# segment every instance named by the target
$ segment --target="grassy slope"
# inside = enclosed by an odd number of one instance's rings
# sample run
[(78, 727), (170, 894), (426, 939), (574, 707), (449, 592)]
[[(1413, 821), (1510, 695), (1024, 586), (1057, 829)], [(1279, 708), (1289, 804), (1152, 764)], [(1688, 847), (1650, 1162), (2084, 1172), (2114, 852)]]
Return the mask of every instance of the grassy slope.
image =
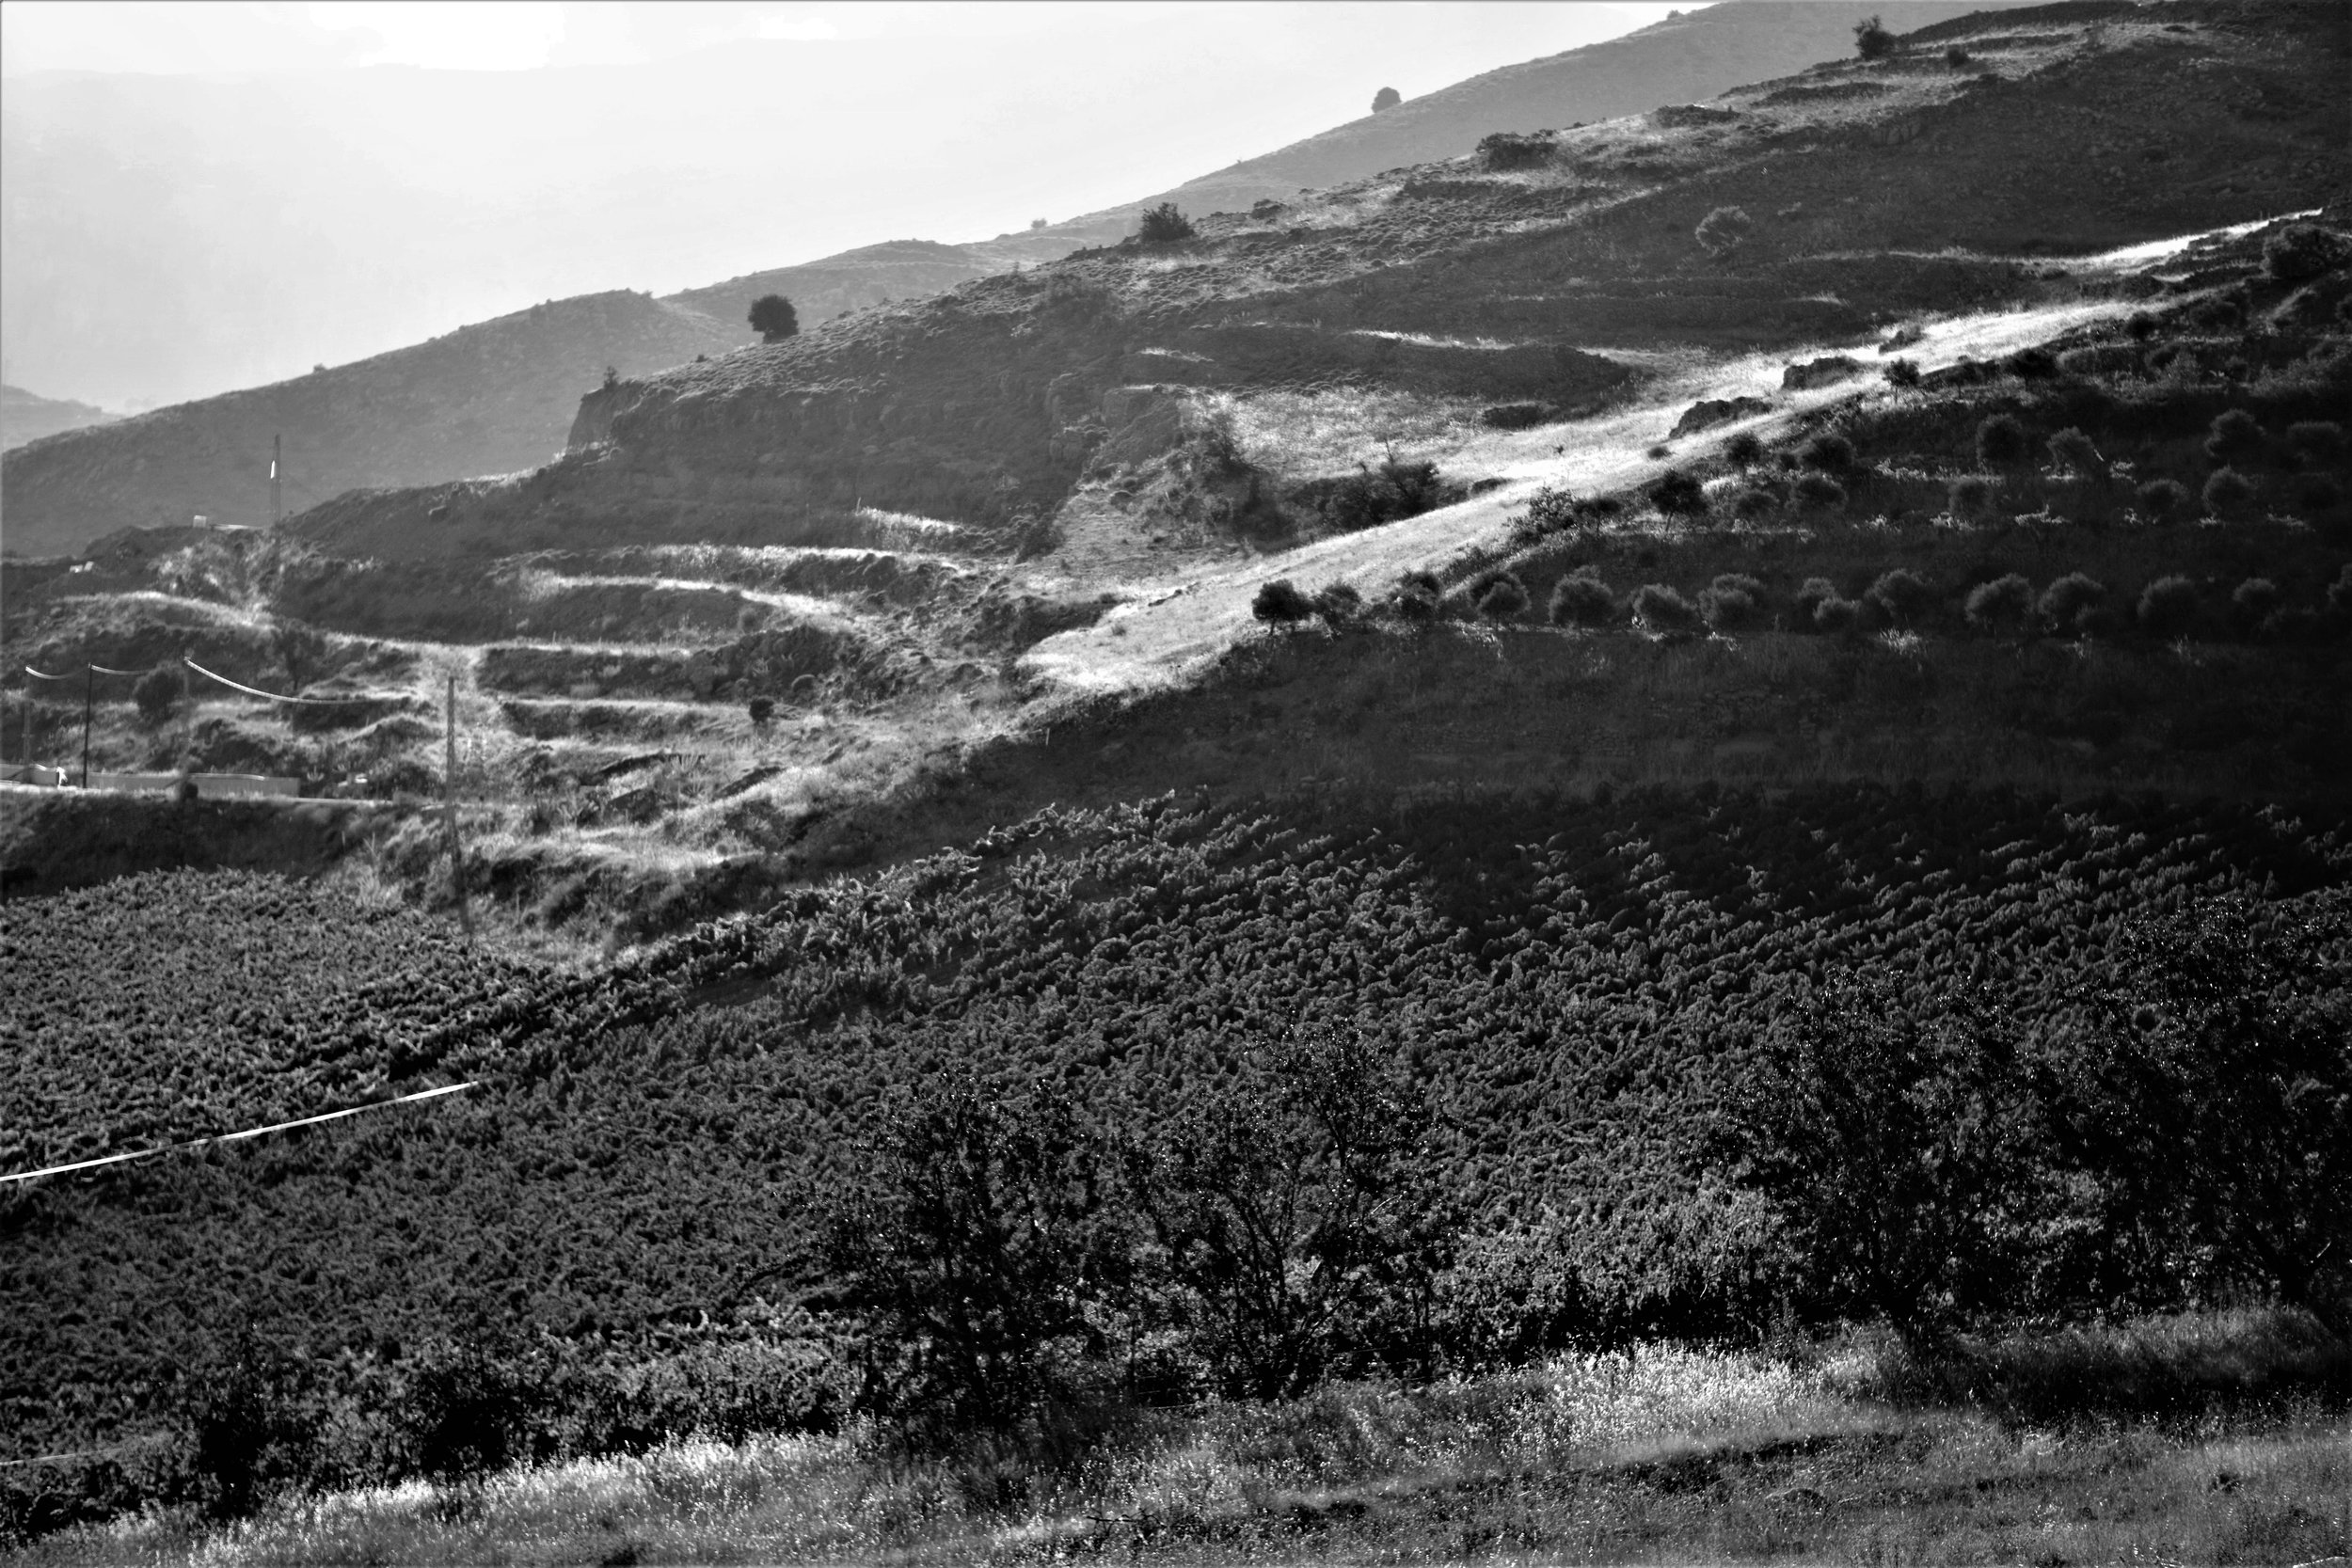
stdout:
[(102, 409), (73, 401), (44, 398), (18, 387), (0, 387), (0, 449), (11, 449), (54, 434), (107, 421), (117, 417)]

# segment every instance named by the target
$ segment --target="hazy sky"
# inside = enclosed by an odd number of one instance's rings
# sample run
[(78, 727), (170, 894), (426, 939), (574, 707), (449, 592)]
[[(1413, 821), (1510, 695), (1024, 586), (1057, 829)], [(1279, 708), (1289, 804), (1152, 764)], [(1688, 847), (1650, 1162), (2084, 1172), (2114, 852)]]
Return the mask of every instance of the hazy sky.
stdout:
[(1362, 116), (1380, 86), (1412, 97), (1492, 68), (1609, 39), (1668, 15), (1668, 4), (922, 4), (918, 3), (107, 4), (5, 0), (0, 17), (0, 356), (9, 383), (118, 408), (151, 405), (280, 378), (389, 349), (550, 297), (624, 287), (663, 293), (893, 238), (976, 239), (1131, 200)]

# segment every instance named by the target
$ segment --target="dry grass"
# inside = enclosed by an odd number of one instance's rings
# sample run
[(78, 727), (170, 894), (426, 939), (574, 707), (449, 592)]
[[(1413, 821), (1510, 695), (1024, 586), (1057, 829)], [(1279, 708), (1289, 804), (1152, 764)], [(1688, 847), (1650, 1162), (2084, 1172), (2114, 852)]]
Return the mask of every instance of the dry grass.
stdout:
[[(1128, 1437), (1057, 1473), (983, 1448), (949, 1463), (896, 1459), (868, 1434), (675, 1445), (644, 1456), (515, 1470), (472, 1486), (439, 1490), (419, 1483), (304, 1501), (210, 1536), (162, 1514), (49, 1541), (24, 1554), (29, 1564), (244, 1564), (1058, 1560), (1073, 1557), (1208, 1560), (1878, 1561), (2309, 1561), (2341, 1550), (2352, 1519), (2352, 1454), (2341, 1408), (2304, 1391), (2180, 1427), (2087, 1418), (2036, 1425), (1871, 1397), (1902, 1380), (1899, 1355), (1866, 1337), (1792, 1360), (1664, 1346), (1565, 1358), (1526, 1372), (1406, 1390), (1353, 1385), (1279, 1406), (1230, 1405), (1143, 1418)], [(2273, 1315), (2245, 1314), (2045, 1338), (2029, 1351), (2044, 1370), (2095, 1370), (2138, 1355), (2202, 1364), (2268, 1364), (2295, 1336)]]

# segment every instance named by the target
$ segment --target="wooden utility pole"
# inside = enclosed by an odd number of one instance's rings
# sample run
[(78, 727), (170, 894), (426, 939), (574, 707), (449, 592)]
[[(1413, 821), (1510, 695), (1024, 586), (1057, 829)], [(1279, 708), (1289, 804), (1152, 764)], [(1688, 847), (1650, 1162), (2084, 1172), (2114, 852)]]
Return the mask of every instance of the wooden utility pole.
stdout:
[(273, 456), (270, 467), (272, 523), (274, 527), (282, 517), (280, 480), (280, 470), (282, 455), (282, 434), (273, 436)]
[(456, 781), (457, 777), (457, 752), (455, 727), (456, 705), (456, 675), (453, 672), (448, 677), (446, 711), (445, 797), (445, 824), (447, 843), (452, 864), (451, 884), (461, 925), (469, 938), (473, 934), (462, 872), (462, 853), (457, 816)]
[(86, 663), (84, 729), (82, 750), (82, 773), (81, 785), (86, 791), (89, 786), (89, 768), (90, 736), (95, 667)]

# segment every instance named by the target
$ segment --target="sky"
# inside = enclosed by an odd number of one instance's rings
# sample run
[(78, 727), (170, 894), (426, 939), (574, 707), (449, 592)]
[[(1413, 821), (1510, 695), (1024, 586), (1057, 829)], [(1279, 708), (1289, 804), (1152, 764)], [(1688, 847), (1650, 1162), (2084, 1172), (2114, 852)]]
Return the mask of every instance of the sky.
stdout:
[(975, 240), (1130, 201), (1362, 116), (1381, 86), (1413, 97), (1490, 69), (1617, 37), (1678, 9), (1666, 4), (1437, 3), (475, 3), (157, 4), (4, 0), (0, 27), (0, 378), (40, 393), (127, 411), (275, 380), (400, 346), (549, 298), (624, 287), (661, 293), (891, 239)]

